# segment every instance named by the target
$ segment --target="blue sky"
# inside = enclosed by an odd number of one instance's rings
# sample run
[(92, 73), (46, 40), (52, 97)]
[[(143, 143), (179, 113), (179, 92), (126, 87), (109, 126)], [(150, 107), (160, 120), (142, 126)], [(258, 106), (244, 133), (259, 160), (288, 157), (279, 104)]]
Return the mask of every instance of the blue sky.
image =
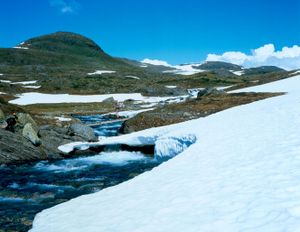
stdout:
[(90, 0), (0, 0), (0, 47), (11, 47), (20, 42), (32, 37), (57, 31), (70, 31), (82, 34), (94, 40), (108, 53), (114, 56), (125, 57), (134, 59), (153, 58), (165, 60), (172, 64), (203, 60), (209, 52), (218, 54), (228, 51), (238, 51), (249, 53), (251, 49), (259, 47), (265, 44), (272, 43), (280, 49), (284, 46), (300, 45), (300, 0), (277, 1), (273, 0), (209, 0), (205, 1), (195, 0)]

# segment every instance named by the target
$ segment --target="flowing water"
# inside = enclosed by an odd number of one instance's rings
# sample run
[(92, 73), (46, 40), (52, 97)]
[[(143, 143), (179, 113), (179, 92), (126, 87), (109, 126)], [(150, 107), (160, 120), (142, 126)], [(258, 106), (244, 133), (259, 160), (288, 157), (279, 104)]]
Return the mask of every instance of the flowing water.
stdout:
[[(42, 210), (84, 194), (89, 194), (120, 183), (130, 179), (137, 175), (149, 170), (160, 164), (152, 158), (139, 152), (117, 151), (106, 151), (97, 155), (73, 158), (56, 161), (44, 161), (21, 165), (0, 166), (0, 231), (28, 231), (31, 227), (32, 221), (35, 215)], [(95, 127), (94, 128), (95, 133), (99, 136), (116, 136), (122, 123), (113, 123)], [(83, 123), (93, 123), (103, 121), (112, 120), (99, 115), (93, 116), (77, 116)]]

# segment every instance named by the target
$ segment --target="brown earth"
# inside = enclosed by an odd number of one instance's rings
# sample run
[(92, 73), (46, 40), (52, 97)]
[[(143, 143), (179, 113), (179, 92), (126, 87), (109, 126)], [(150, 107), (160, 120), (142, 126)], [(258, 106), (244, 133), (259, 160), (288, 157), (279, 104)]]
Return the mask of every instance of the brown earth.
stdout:
[(160, 107), (154, 110), (145, 112), (139, 114), (135, 117), (124, 122), (122, 130), (123, 133), (129, 133), (149, 128), (162, 126), (181, 122), (202, 117), (236, 106), (253, 102), (271, 97), (282, 95), (284, 93), (257, 93), (251, 92), (249, 93), (237, 93), (217, 95), (207, 96), (200, 99), (195, 99), (185, 102), (177, 104), (173, 104), (165, 106)]

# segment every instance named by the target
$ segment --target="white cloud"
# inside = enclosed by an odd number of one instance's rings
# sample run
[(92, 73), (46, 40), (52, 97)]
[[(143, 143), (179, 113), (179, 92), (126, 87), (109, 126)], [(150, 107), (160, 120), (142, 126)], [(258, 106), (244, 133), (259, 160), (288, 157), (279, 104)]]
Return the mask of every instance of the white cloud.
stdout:
[(50, 0), (50, 6), (57, 8), (60, 12), (64, 14), (68, 13), (72, 13), (76, 12), (79, 8), (79, 6), (80, 6), (78, 2), (74, 0), (69, 1), (65, 0)]
[(266, 65), (271, 65), (280, 67), (289, 70), (300, 68), (300, 48), (297, 44), (291, 47), (284, 47), (280, 50), (276, 51), (274, 44), (267, 44), (259, 48), (253, 50), (250, 55), (237, 51), (226, 52), (221, 55), (215, 54), (208, 54), (206, 61), (222, 61), (240, 65), (247, 67), (254, 67)]

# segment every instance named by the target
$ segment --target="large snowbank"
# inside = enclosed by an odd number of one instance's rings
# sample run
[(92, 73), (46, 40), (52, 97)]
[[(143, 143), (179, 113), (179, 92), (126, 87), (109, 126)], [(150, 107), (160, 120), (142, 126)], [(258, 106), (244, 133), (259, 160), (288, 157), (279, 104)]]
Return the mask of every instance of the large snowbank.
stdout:
[(268, 91), (289, 92), (284, 95), (245, 105), (236, 107), (199, 119), (164, 127), (150, 129), (117, 138), (110, 138), (110, 142), (121, 140), (131, 143), (152, 143), (159, 138), (186, 138), (190, 136), (197, 139), (195, 143), (187, 148), (179, 155), (148, 172), (144, 173), (129, 181), (93, 194), (85, 195), (43, 211), (35, 217), (32, 232), (98, 231), (162, 232), (179, 231), (191, 232), (202, 231), (288, 231), (300, 231), (300, 129), (300, 76), (256, 87), (248, 88), (247, 91)]
[(91, 95), (81, 95), (59, 94), (47, 94), (35, 92), (30, 92), (28, 93), (24, 93), (17, 96), (19, 98), (9, 101), (9, 102), (13, 104), (21, 105), (36, 104), (59, 103), (80, 103), (97, 102), (101, 102), (106, 99), (113, 97), (116, 101), (120, 101), (120, 102), (128, 100), (132, 100), (151, 103), (156, 102), (165, 101), (169, 99), (176, 99), (179, 97), (147, 97), (143, 96), (139, 93), (116, 94)]

